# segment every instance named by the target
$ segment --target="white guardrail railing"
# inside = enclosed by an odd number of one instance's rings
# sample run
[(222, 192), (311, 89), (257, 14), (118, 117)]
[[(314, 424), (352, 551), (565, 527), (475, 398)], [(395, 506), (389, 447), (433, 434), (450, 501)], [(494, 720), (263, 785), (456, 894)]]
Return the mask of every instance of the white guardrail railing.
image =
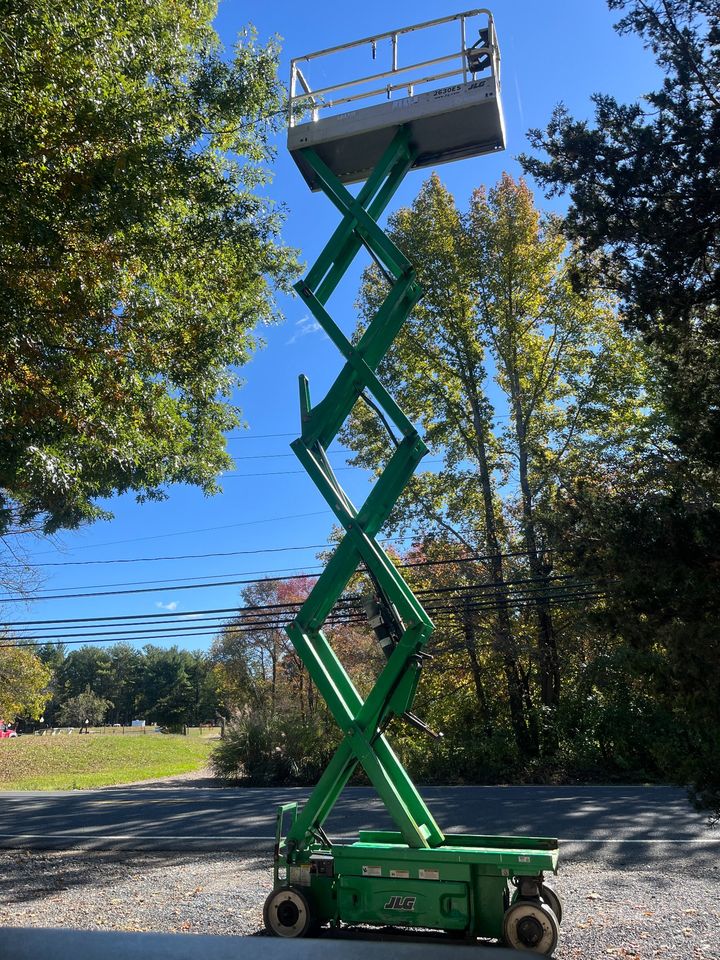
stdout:
[[(378, 34), (295, 58), (291, 62), (290, 90), (288, 122), (292, 128), (309, 112), (313, 121), (320, 119), (320, 111), (364, 100), (382, 97), (389, 99), (398, 91), (405, 91), (404, 95), (413, 96), (416, 87), (446, 80), (466, 83), (480, 75), (493, 75), (499, 88), (500, 78), (500, 55), (492, 13), (484, 7)], [(389, 68), (313, 89), (301, 65), (368, 46), (374, 61), (382, 50), (380, 43), (390, 40), (384, 51), (389, 57)], [(460, 46), (438, 56), (401, 65), (400, 49), (402, 37), (425, 30), (435, 30), (435, 39), (428, 37), (428, 43), (447, 42), (449, 37), (440, 38), (438, 28), (457, 21)], [(360, 90), (354, 88), (375, 84), (383, 81), (382, 85)], [(325, 70), (333, 70), (329, 63)], [(447, 69), (434, 69), (443, 66)]]

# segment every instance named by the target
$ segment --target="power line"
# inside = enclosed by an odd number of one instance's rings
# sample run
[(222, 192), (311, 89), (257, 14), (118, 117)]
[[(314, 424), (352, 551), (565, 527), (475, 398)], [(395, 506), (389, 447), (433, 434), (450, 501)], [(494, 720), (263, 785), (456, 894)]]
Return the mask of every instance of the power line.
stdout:
[(255, 434), (251, 433), (235, 435), (229, 435), (225, 438), (228, 440), (244, 440), (267, 439), (294, 437), (298, 436), (298, 432), (291, 432), (287, 433)]
[[(264, 577), (259, 579), (236, 579), (206, 583), (194, 583), (182, 584), (177, 581), (166, 583), (162, 581), (135, 581), (140, 584), (152, 583), (156, 585), (116, 590), (95, 590), (91, 587), (71, 587), (58, 589), (75, 589), (81, 591), (76, 593), (46, 594), (37, 594), (30, 597), (8, 597), (0, 598), (0, 603), (38, 602), (45, 600), (72, 599), (160, 592), (169, 592), (253, 584), (265, 581), (281, 581), (287, 577)], [(397, 566), (402, 569), (423, 566), (474, 562), (482, 562), (492, 559), (498, 555), (480, 555), (475, 557), (460, 558), (449, 560), (408, 562)], [(273, 553), (327, 548), (337, 546), (333, 543), (327, 543), (290, 547), (262, 548), (263, 549), (236, 552), (245, 555), (255, 555), (261, 553)], [(380, 543), (400, 542), (415, 538), (414, 534), (401, 537), (385, 538)], [(525, 551), (505, 552), (498, 556), (529, 556)], [(313, 577), (318, 575), (314, 574), (306, 574)]]
[[(458, 595), (460, 603), (450, 608), (461, 613), (478, 608), (470, 600), (482, 600), (495, 596), (500, 598), (497, 602), (502, 603), (505, 594), (509, 603), (526, 594), (531, 597), (547, 595), (552, 597), (561, 591), (591, 589), (597, 585), (598, 579), (577, 580), (570, 584), (571, 574), (546, 578), (524, 578), (507, 581), (502, 587), (492, 583), (464, 584), (415, 590), (416, 595), (428, 599), (423, 601), (429, 610), (442, 597), (445, 604), (452, 599), (452, 594)], [(271, 604), (249, 605), (237, 608), (227, 608), (220, 613), (231, 612), (242, 625), (247, 623), (246, 614), (273, 616), (277, 619), (278, 615), (295, 616), (305, 600)], [(227, 617), (209, 611), (192, 614), (174, 611), (167, 615), (142, 615), (147, 619), (153, 617), (169, 617), (180, 622), (173, 624), (171, 628), (181, 628), (182, 622), (192, 621), (192, 625), (214, 621), (226, 621)], [(54, 621), (51, 625), (44, 625), (43, 620), (16, 625), (14, 632), (55, 631), (59, 629), (75, 630), (75, 621)], [(344, 595), (338, 599), (336, 607), (354, 607), (357, 611), (361, 611), (361, 598), (356, 595)], [(136, 624), (102, 621), (104, 626), (112, 627), (115, 633), (136, 628)], [(548, 580), (558, 582), (558, 587), (545, 586)], [(117, 619), (127, 620), (131, 618), (125, 616)], [(87, 636), (100, 635), (87, 633)], [(261, 621), (252, 621), (256, 625)]]
[[(248, 571), (180, 578), (175, 578), (171, 581), (163, 580), (146, 580), (95, 584), (79, 587), (59, 587), (58, 590), (92, 590), (108, 587), (116, 587), (158, 585), (158, 592), (165, 588), (161, 585), (166, 585), (167, 589), (172, 589), (173, 585), (212, 579), (217, 576), (236, 577), (243, 577), (258, 576), (258, 580), (253, 582), (275, 582), (293, 578), (292, 574), (314, 577), (319, 575), (312, 568), (304, 567), (279, 568), (268, 570)], [(396, 565), (401, 569), (405, 569), (421, 566), (432, 566), (461, 563), (476, 562), (475, 558), (463, 558), (455, 560), (426, 561), (410, 562)], [(288, 549), (312, 549), (313, 545)], [(285, 576), (268, 576), (284, 572)], [(505, 580), (504, 584), (511, 584), (513, 580)], [(38, 599), (48, 599), (44, 595)], [(390, 542), (386, 540), (380, 542)]]
[[(217, 479), (220, 481), (227, 479), (243, 479), (256, 477), (263, 478), (274, 476), (304, 476), (310, 478), (305, 470), (285, 470), (281, 471), (276, 471), (249, 473), (236, 473), (230, 472), (222, 475)], [(341, 466), (333, 467), (333, 472), (352, 470), (354, 471), (361, 470), (371, 471), (376, 468), (370, 467), (345, 465)], [(443, 459), (439, 458), (424, 461), (424, 465), (443, 463)]]
[[(225, 524), (218, 526), (179, 531), (164, 534), (110, 541), (73, 547), (72, 551), (92, 549), (117, 544), (142, 542), (198, 533), (211, 532), (267, 523), (306, 518), (330, 513), (330, 509), (325, 509), (308, 513), (280, 516)], [(37, 555), (50, 552), (57, 553), (57, 551), (43, 551)]]
[[(500, 603), (506, 595), (509, 600), (528, 591), (547, 593), (568, 589), (593, 587), (600, 582), (599, 577), (570, 582), (572, 575), (557, 575), (512, 579), (499, 584), (488, 582), (419, 589), (415, 591), (416, 595), (430, 598), (447, 594), (460, 594), (465, 608), (474, 594), (480, 592), (487, 596), (495, 595), (501, 598)], [(120, 615), (113, 617), (83, 618), (69, 618), (53, 620), (19, 621), (7, 625), (23, 628), (43, 624), (83, 623), (92, 622), (111, 622), (121, 620), (152, 619), (184, 619), (218, 613), (233, 613), (240, 617), (245, 612), (266, 611), (297, 611), (305, 600), (271, 604), (248, 604), (244, 606), (184, 612), (179, 611), (137, 615)], [(338, 599), (337, 604), (360, 603), (360, 597), (351, 594), (342, 596)], [(553, 587), (546, 584), (553, 581), (559, 582), (559, 586)], [(267, 581), (253, 581), (258, 584)], [(272, 578), (279, 581), (284, 578)]]
[(6, 621), (4, 625), (10, 627), (17, 627), (36, 624), (75, 623), (81, 624), (99, 622), (108, 622), (120, 620), (139, 620), (189, 617), (206, 613), (225, 613), (230, 614), (237, 613), (238, 606), (226, 608), (215, 608), (191, 611), (187, 611), (183, 613), (175, 612), (122, 615), (76, 618), (49, 619), (29, 621)]
[[(272, 579), (277, 580), (291, 579), (295, 576), (311, 575), (315, 576), (315, 570), (321, 567), (287, 567), (262, 570), (234, 572), (225, 574), (215, 574), (173, 579), (172, 584), (178, 584), (210, 580), (217, 576), (238, 577), (258, 577), (254, 582), (261, 582)], [(58, 587), (57, 590), (89, 589), (97, 589), (108, 587), (141, 586), (156, 584), (159, 591), (163, 590), (163, 585), (169, 582), (165, 579), (159, 580), (145, 580), (94, 584), (87, 587)], [(282, 577), (270, 577), (269, 574), (278, 574), (283, 573)]]
[[(62, 646), (83, 644), (87, 645), (87, 639), (80, 640), (53, 640), (33, 641), (25, 640), (17, 642), (0, 644), (0, 648), (51, 646)], [(607, 594), (599, 593), (576, 595), (554, 598), (545, 598), (551, 603), (560, 605), (583, 602), (594, 599), (602, 599)], [(204, 637), (217, 636), (218, 631), (209, 629), (182, 634), (173, 632), (168, 636), (143, 636), (144, 641), (152, 639), (187, 639), (191, 636)], [(256, 626), (242, 627), (229, 627), (232, 633), (248, 634), (257, 633), (258, 629), (271, 630), (279, 630), (293, 621), (289, 620), (273, 624), (265, 623), (260, 628)], [(340, 619), (330, 622), (329, 626), (356, 625), (367, 623), (364, 617)], [(537, 602), (533, 597), (512, 601), (511, 606), (518, 606)], [(444, 610), (428, 611), (440, 617), (449, 612), (458, 612), (450, 608)], [(118, 643), (123, 641), (117, 638), (105, 640), (99, 639), (96, 643)], [(498, 608), (496, 604), (474, 608), (488, 610)], [(450, 648), (443, 652), (455, 652), (463, 649), (461, 645), (456, 648)], [(513, 647), (514, 652), (519, 652), (519, 648)], [(485, 646), (494, 646), (491, 644), (481, 644)], [(522, 648), (534, 650), (535, 648)]]
[[(123, 564), (198, 559), (219, 558), (240, 556), (255, 552), (267, 552), (265, 551), (225, 551), (221, 552), (214, 552), (190, 554), (131, 558), (118, 558), (98, 560), (80, 561), (49, 562), (37, 564), (31, 566), (52, 567), (81, 566)], [(26, 564), (7, 564), (6, 567), (24, 567)], [(309, 549), (310, 547), (296, 549)], [(283, 568), (287, 570), (296, 568)]]
[[(96, 640), (101, 643), (143, 639), (180, 639), (191, 636), (215, 636), (221, 631), (232, 634), (256, 632), (260, 630), (280, 630), (292, 622), (303, 601), (295, 601), (287, 603), (253, 605), (229, 611), (235, 616), (234, 622), (216, 623), (223, 617), (215, 616), (204, 618), (199, 622), (187, 623), (188, 614), (176, 617), (187, 622), (170, 624), (167, 629), (155, 626), (145, 629), (135, 624), (106, 624), (110, 629), (92, 633), (86, 632), (83, 640), (74, 640), (75, 633), (51, 634), (43, 637), (25, 634), (19, 641), (0, 645), (4, 646), (35, 645), (62, 643), (81, 643)], [(492, 589), (482, 597), (464, 595), (462, 604), (455, 604), (442, 594), (449, 590), (468, 589), (463, 586), (437, 591), (430, 589), (421, 592), (428, 597), (423, 602), (428, 613), (434, 617), (464, 617), (470, 612), (496, 610), (503, 606), (517, 607), (540, 602), (553, 604), (585, 601), (606, 596), (602, 590), (596, 589), (593, 581), (566, 582), (555, 588), (528, 579), (521, 581), (521, 588), (514, 591), (503, 590), (503, 597), (494, 584), (481, 584), (469, 589)], [(358, 596), (340, 597), (337, 605), (325, 622), (329, 626), (344, 624), (364, 624), (366, 619)]]
[(156, 593), (160, 591), (171, 592), (254, 584), (261, 581), (250, 579), (236, 579), (232, 580), (187, 584), (178, 586), (170, 584), (163, 586), (142, 587), (130, 589), (110, 590), (91, 592), (84, 592), (26, 597), (20, 597), (0, 598), (0, 603), (35, 602), (47, 600), (72, 599), (141, 594), (146, 593)]
[[(332, 542), (327, 541), (320, 544), (311, 544), (292, 547), (262, 548), (246, 550), (200, 553), (194, 554), (173, 555), (133, 558), (120, 558), (84, 561), (50, 562), (38, 564), (36, 566), (79, 566), (121, 564), (192, 559), (200, 559), (255, 555), (262, 553), (283, 552), (311, 549), (318, 549), (336, 545)], [(399, 537), (385, 538), (380, 542), (401, 542), (415, 538), (415, 534)], [(7, 567), (26, 566), (22, 564), (8, 564)], [(329, 509), (320, 513), (330, 513)], [(310, 516), (316, 514), (298, 515), (301, 516)]]
[[(233, 460), (238, 461), (264, 459), (297, 458), (296, 453), (282, 453), (280, 454), (265, 454), (253, 455), (233, 456)], [(342, 453), (349, 455), (354, 455), (354, 451), (343, 447), (331, 447), (324, 452), (329, 455), (331, 454)], [(239, 440), (244, 438), (235, 438)]]
[[(230, 557), (245, 555), (259, 551), (244, 551), (228, 551), (140, 557), (103, 559), (84, 561), (60, 561), (32, 563), (33, 567), (59, 567), (122, 564), (199, 559)], [(525, 556), (529, 555), (527, 551), (507, 551), (499, 553), (482, 555), (476, 555), (472, 558), (480, 561)], [(418, 538), (418, 534), (413, 534), (402, 537), (386, 538), (381, 542), (399, 542)], [(329, 509), (310, 514), (296, 515), (293, 519), (330, 513)], [(437, 565), (444, 564), (449, 565), (462, 560), (450, 559), (432, 562)], [(4, 564), (9, 568), (25, 568), (28, 564)], [(553, 548), (549, 553), (563, 553), (572, 551)], [(316, 545), (308, 545), (305, 549), (312, 549)], [(223, 527), (210, 529), (227, 529)], [(286, 517), (277, 519), (290, 519)], [(170, 536), (176, 534), (169, 534), (164, 536)]]

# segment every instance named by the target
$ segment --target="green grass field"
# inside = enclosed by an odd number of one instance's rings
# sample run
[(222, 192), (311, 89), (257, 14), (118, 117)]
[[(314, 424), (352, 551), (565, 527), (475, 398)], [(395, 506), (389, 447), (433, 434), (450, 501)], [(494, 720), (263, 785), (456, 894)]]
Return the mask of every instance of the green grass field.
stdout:
[(76, 734), (50, 737), (29, 736), (0, 740), (0, 790), (59, 790), (105, 786), (175, 775), (199, 769), (206, 765), (214, 742), (196, 737), (160, 735), (116, 737), (100, 735), (82, 736)]

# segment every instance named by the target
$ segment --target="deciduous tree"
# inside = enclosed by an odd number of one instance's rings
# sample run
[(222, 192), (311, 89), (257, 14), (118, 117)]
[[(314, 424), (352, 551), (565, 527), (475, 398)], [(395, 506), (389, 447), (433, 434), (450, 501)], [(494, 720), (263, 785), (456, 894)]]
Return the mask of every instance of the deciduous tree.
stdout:
[[(0, 718), (7, 722), (12, 722), (17, 717), (37, 718), (41, 716), (44, 707), (50, 697), (48, 687), (51, 677), (51, 673), (37, 656), (27, 649), (5, 645), (0, 654)], [(2, 641), (4, 645), (12, 642), (12, 638), (5, 635)]]
[(568, 192), (570, 203), (563, 225), (582, 253), (578, 271), (618, 295), (627, 327), (640, 331), (649, 344), (658, 391), (657, 404), (666, 424), (647, 446), (604, 480), (573, 485), (558, 515), (557, 537), (577, 548), (577, 560), (615, 584), (603, 617), (604, 626), (626, 641), (619, 654), (629, 682), (649, 691), (658, 716), (649, 750), (660, 773), (694, 785), (697, 795), (720, 810), (720, 693), (717, 665), (720, 618), (717, 601), (720, 464), (720, 109), (720, 9), (714, 0), (608, 0), (609, 8), (623, 14), (616, 29), (640, 36), (664, 75), (660, 88), (628, 106), (607, 95), (596, 95), (594, 123), (576, 120), (560, 106), (545, 131), (531, 132), (531, 142), (540, 155), (523, 157), (525, 168), (552, 192)]
[(113, 705), (110, 701), (98, 696), (88, 687), (85, 691), (67, 700), (63, 704), (58, 716), (59, 725), (78, 727), (82, 728), (91, 725), (100, 725), (104, 720), (108, 710)]
[(0, 533), (29, 526), (52, 531), (105, 515), (97, 499), (132, 490), (140, 499), (161, 497), (166, 484), (184, 481), (212, 494), (219, 473), (230, 465), (222, 433), (239, 423), (239, 413), (227, 400), (257, 341), (253, 329), (275, 319), (272, 286), (286, 287), (294, 269), (293, 255), (278, 242), (279, 213), (262, 194), (272, 153), (268, 135), (282, 110), (283, 94), (276, 75), (278, 48), (274, 40), (262, 46), (250, 31), (243, 34), (226, 60), (210, 23), (217, 7), (214, 0), (14, 0), (4, 6), (0, 48), (0, 389)]
[[(421, 473), (409, 487), (392, 519), (396, 525), (420, 524), (429, 536), (452, 537), (470, 553), (488, 555), (485, 563), (496, 606), (491, 628), (495, 654), (502, 667), (511, 723), (520, 752), (531, 756), (541, 746), (540, 713), (547, 728), (560, 702), (560, 669), (557, 639), (548, 598), (554, 578), (544, 550), (543, 516), (566, 477), (599, 469), (604, 453), (632, 442), (642, 427), (639, 350), (622, 334), (610, 303), (601, 295), (572, 289), (566, 241), (554, 220), (540, 217), (527, 187), (505, 176), (491, 192), (475, 191), (467, 214), (462, 215), (436, 175), (426, 182), (412, 206), (390, 217), (389, 233), (412, 260), (425, 294), (381, 366), (381, 375), (408, 414), (423, 426), (432, 451), (443, 460), (440, 470)], [(359, 406), (345, 436), (363, 465), (372, 466), (388, 454), (388, 436), (368, 410)], [(507, 580), (524, 576), (532, 587), (534, 651), (527, 657), (527, 627), (511, 607)], [(361, 293), (362, 324), (367, 323), (387, 293), (384, 276), (374, 266), (366, 272)]]

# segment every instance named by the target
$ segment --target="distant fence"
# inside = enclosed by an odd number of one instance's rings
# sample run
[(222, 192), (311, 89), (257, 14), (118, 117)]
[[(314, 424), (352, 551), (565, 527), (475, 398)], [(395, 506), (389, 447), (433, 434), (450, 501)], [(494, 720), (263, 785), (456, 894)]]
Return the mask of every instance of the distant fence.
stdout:
[[(166, 728), (153, 725), (139, 726), (109, 725), (107, 726), (89, 726), (88, 732), (95, 735), (124, 735), (135, 736), (151, 734), (161, 734), (169, 732), (204, 738), (219, 737), (222, 731), (221, 726), (212, 726), (206, 725), (194, 727), (184, 726), (170, 730)], [(84, 728), (62, 726), (33, 731), (36, 736), (51, 736), (86, 733)]]

